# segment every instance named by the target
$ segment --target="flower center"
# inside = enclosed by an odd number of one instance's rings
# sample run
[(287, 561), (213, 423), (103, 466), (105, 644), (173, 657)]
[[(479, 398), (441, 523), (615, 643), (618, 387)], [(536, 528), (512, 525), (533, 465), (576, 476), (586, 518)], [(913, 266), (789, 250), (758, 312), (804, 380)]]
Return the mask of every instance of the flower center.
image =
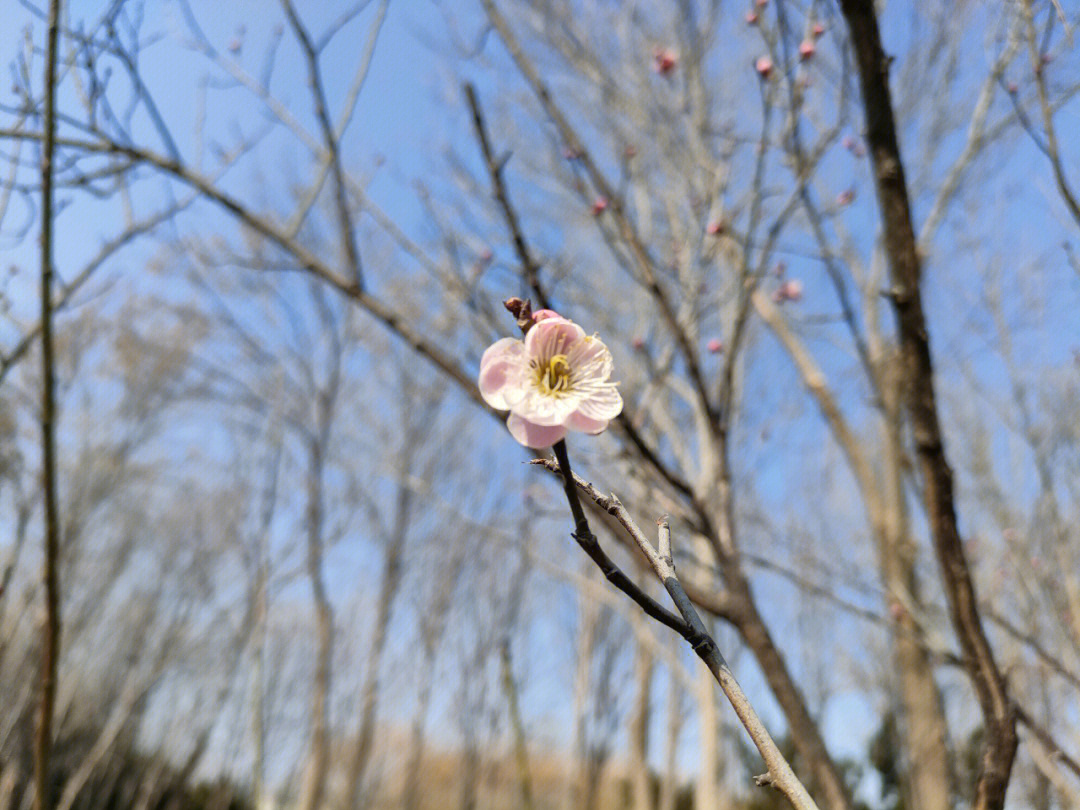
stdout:
[(535, 378), (536, 384), (542, 392), (551, 395), (557, 395), (569, 392), (571, 387), (571, 372), (566, 354), (555, 354), (546, 363), (534, 360)]

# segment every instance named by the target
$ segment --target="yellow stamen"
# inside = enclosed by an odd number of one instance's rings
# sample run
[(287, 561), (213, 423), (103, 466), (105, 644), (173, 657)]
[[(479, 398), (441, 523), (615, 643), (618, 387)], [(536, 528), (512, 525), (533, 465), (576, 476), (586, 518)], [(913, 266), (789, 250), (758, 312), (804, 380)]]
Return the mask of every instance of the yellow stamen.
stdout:
[(536, 362), (536, 385), (545, 393), (555, 395), (566, 393), (570, 390), (570, 367), (566, 355), (558, 354), (551, 357), (546, 364), (541, 365)]

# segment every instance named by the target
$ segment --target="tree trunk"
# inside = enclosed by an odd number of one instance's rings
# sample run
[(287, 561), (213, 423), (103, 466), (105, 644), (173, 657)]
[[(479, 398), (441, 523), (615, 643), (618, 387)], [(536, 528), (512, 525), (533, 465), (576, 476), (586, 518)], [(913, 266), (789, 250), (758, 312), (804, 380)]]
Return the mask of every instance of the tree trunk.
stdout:
[(901, 380), (922, 481), (927, 520), (937, 557), (952, 624), (964, 653), (965, 664), (982, 714), (986, 738), (974, 804), (975, 810), (999, 810), (1003, 808), (1017, 748), (1016, 710), (982, 624), (977, 597), (958, 528), (952, 470), (946, 457), (937, 406), (928, 331), (921, 296), (921, 261), (916, 241), (888, 82), (889, 59), (883, 49), (877, 17), (872, 0), (840, 0), (840, 6), (849, 29), (859, 75), (869, 150), (883, 227), (883, 245), (890, 272), (890, 295), (897, 320), (901, 353)]
[[(634, 707), (631, 713), (628, 731), (629, 743), (629, 777), (632, 793), (632, 805), (635, 810), (653, 810), (652, 787), (648, 761), (651, 692), (654, 668), (654, 656), (642, 643), (636, 646), (635, 663), (635, 676), (636, 690)], [(640, 621), (640, 617), (635, 616), (635, 621)]]
[(928, 651), (918, 635), (917, 619), (908, 608), (921, 609), (916, 572), (916, 549), (911, 537), (903, 488), (902, 417), (898, 400), (899, 394), (893, 374), (885, 374), (886, 422), (884, 436), (885, 485), (883, 538), (880, 544), (885, 589), (891, 601), (890, 612), (897, 624), (893, 637), (893, 656), (900, 684), (902, 715), (900, 732), (908, 759), (906, 779), (911, 810), (950, 810), (952, 792), (949, 755), (941, 696), (934, 677), (934, 670)]
[(707, 668), (698, 666), (698, 676), (697, 714), (699, 727), (699, 771), (695, 789), (694, 810), (716, 810), (720, 807), (718, 773), (718, 752), (717, 745), (720, 738), (716, 700), (717, 683)]
[(307, 570), (316, 611), (317, 635), (316, 662), (310, 705), (311, 721), (310, 746), (298, 807), (302, 810), (321, 810), (324, 801), (329, 762), (329, 734), (328, 719), (332, 656), (333, 626), (332, 609), (326, 592), (322, 574), (323, 478), (323, 443), (316, 439), (309, 444), (309, 465), (307, 495)]

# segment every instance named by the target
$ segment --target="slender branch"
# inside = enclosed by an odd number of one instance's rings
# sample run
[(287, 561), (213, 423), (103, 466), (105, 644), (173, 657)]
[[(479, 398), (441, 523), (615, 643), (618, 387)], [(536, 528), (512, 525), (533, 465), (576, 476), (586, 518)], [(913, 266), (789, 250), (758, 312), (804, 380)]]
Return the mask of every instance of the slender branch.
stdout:
[(518, 256), (526, 284), (542, 308), (552, 308), (539, 279), (539, 264), (532, 255), (525, 240), (518, 215), (509, 198), (502, 174), (507, 159), (497, 159), (492, 148), (474, 86), (467, 82), (464, 86), (465, 96), (471, 111), (474, 130), (483, 155), (486, 167), (491, 180), (494, 195), (511, 235), (515, 251)]
[(42, 376), (41, 385), (42, 482), (45, 520), (44, 557), (45, 625), (43, 630), (39, 712), (34, 751), (34, 810), (48, 810), (52, 807), (50, 763), (53, 721), (61, 627), (59, 597), (59, 521), (56, 488), (54, 358), (52, 312), (53, 183), (56, 119), (55, 109), (58, 32), (60, 0), (50, 0), (45, 63), (44, 137), (41, 162), (42, 204), (41, 223), (41, 309)]
[(561, 473), (568, 502), (573, 516), (575, 527), (572, 537), (594, 562), (609, 581), (633, 600), (651, 617), (688, 639), (694, 636), (694, 632), (688, 624), (655, 601), (637, 586), (605, 553), (590, 528), (578, 495), (566, 451), (565, 441), (560, 441), (553, 448), (559, 464), (546, 459), (537, 459), (530, 463), (541, 465), (554, 472)]
[[(274, 222), (254, 212), (241, 202), (218, 187), (211, 179), (189, 167), (164, 156), (148, 150), (104, 140), (97, 141), (71, 138), (56, 138), (57, 145), (98, 153), (125, 156), (163, 172), (202, 194), (206, 198), (234, 216), (239, 222), (278, 246), (291, 256), (298, 268), (314, 275), (359, 305), (452, 379), (472, 400), (490, 412), (494, 413), (483, 401), (471, 375), (467, 374), (454, 359), (425, 335), (413, 322), (354, 283), (342, 277), (320, 258)], [(43, 140), (43, 133), (0, 129), (0, 138), (35, 140)]]
[(1080, 761), (1066, 753), (1047, 730), (1032, 717), (1026, 710), (1018, 706), (1016, 710), (1017, 718), (1046, 748), (1053, 758), (1063, 764), (1076, 775), (1080, 777)]
[(328, 113), (317, 53), (290, 0), (282, 0), (283, 9), (304, 54), (308, 70), (310, 88), (314, 102), (316, 115), (323, 138), (323, 145), (327, 154), (327, 162), (331, 169), (334, 181), (335, 208), (337, 216), (339, 233), (347, 265), (353, 281), (358, 287), (363, 288), (363, 278), (359, 255), (355, 242), (353, 225), (347, 202), (344, 176), (341, 166), (338, 139)]
[(1080, 224), (1080, 204), (1070, 186), (1062, 164), (1053, 117), (1053, 113), (1048, 94), (1045, 76), (1046, 71), (1043, 56), (1037, 44), (1033, 9), (1031, 0), (1024, 0), (1023, 8), (1027, 30), (1027, 39), (1036, 85), (1046, 140), (1045, 152), (1050, 162), (1059, 192), (1073, 218)]
[(537, 462), (548, 469), (561, 474), (575, 522), (584, 521), (584, 514), (576, 490), (581, 491), (620, 523), (646, 558), (676, 606), (691, 633), (683, 635), (714, 676), (765, 762), (769, 773), (757, 778), (758, 784), (768, 784), (781, 791), (795, 810), (817, 810), (817, 806), (795, 774), (755, 711), (678, 579), (671, 554), (670, 526), (666, 517), (658, 521), (658, 548), (654, 547), (639, 528), (615, 495), (603, 496), (593, 485), (574, 475), (570, 469), (564, 441), (554, 447), (558, 465), (548, 460)]

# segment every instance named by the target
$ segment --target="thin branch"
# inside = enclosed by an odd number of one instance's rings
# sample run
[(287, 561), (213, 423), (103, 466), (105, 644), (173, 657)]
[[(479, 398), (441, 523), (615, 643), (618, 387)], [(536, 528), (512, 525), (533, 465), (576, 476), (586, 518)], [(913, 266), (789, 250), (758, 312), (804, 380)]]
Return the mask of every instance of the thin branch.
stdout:
[(494, 155), (474, 86), (467, 82), (464, 86), (465, 96), (471, 111), (474, 131), (482, 152), (495, 197), (511, 235), (515, 251), (518, 256), (526, 284), (542, 308), (549, 309), (551, 305), (539, 280), (539, 265), (532, 255), (524, 238), (518, 215), (509, 199), (502, 174), (507, 159), (498, 159)]
[(345, 183), (340, 160), (338, 139), (328, 113), (317, 53), (290, 0), (281, 0), (284, 11), (304, 54), (308, 70), (308, 78), (315, 108), (315, 112), (323, 138), (323, 144), (334, 181), (335, 209), (337, 214), (339, 234), (347, 265), (354, 283), (362, 289), (364, 285), (359, 253), (356, 246), (353, 225), (347, 202)]
[[(241, 223), (289, 253), (299, 269), (311, 273), (359, 305), (452, 379), (468, 397), (488, 411), (494, 413), (483, 401), (472, 377), (463, 370), (457, 361), (436, 345), (410, 320), (354, 283), (342, 277), (327, 264), (274, 222), (253, 212), (243, 203), (216, 186), (212, 179), (167, 157), (148, 150), (104, 140), (94, 141), (70, 138), (56, 138), (57, 145), (99, 153), (127, 156), (159, 170), (185, 184), (231, 214)], [(43, 140), (43, 133), (0, 129), (0, 138), (36, 140)]]
[(1061, 196), (1076, 223), (1080, 226), (1080, 204), (1070, 186), (1062, 164), (1053, 117), (1053, 113), (1048, 95), (1045, 75), (1046, 67), (1041, 50), (1037, 44), (1033, 10), (1031, 0), (1024, 0), (1023, 6), (1025, 19), (1027, 26), (1027, 39), (1037, 91), (1046, 139), (1045, 153), (1050, 161), (1056, 183)]
[(565, 441), (559, 441), (553, 449), (560, 463), (556, 464), (548, 459), (537, 459), (530, 463), (541, 465), (554, 472), (567, 471), (563, 476), (564, 489), (573, 516), (575, 527), (572, 537), (612, 584), (627, 595), (643, 609), (646, 614), (688, 639), (693, 638), (695, 633), (687, 623), (655, 601), (637, 586), (611, 559), (602, 549), (597, 538), (591, 531), (577, 492), (566, 452)]
[(669, 594), (691, 633), (685, 637), (714, 676), (765, 762), (769, 772), (761, 779), (781, 791), (795, 810), (817, 810), (817, 806), (782, 754), (741, 688), (678, 579), (671, 555), (670, 528), (666, 517), (658, 521), (658, 549), (654, 547), (637, 526), (615, 495), (604, 496), (592, 485), (571, 472), (564, 441), (554, 447), (559, 464), (548, 461), (538, 462), (550, 470), (561, 474), (575, 522), (584, 521), (584, 514), (577, 496), (579, 489), (595, 503), (614, 517), (623, 527), (649, 562), (654, 572)]

